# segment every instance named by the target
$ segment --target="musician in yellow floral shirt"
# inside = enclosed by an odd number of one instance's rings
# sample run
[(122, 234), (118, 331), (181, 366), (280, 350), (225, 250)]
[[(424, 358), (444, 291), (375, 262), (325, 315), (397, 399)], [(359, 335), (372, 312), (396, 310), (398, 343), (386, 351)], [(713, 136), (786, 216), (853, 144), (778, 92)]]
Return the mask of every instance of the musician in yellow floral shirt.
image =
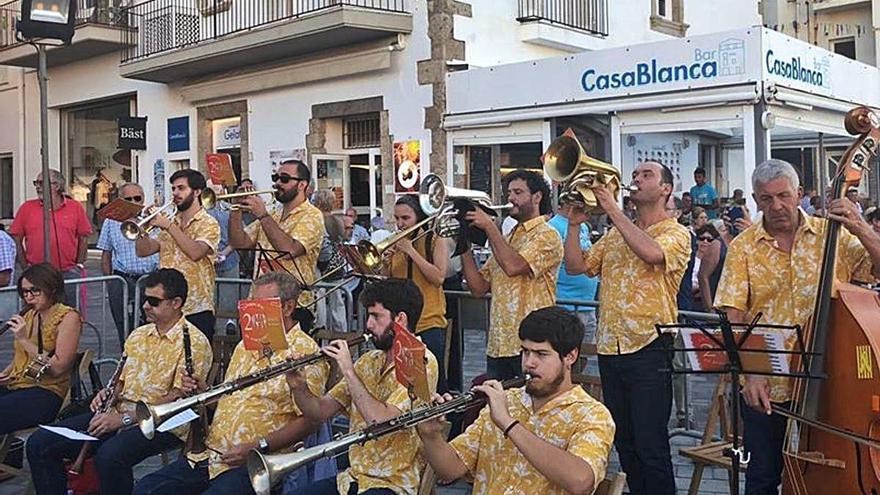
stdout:
[[(786, 161), (772, 159), (757, 165), (752, 178), (755, 201), (763, 217), (731, 242), (714, 302), (715, 306), (726, 311), (729, 319), (736, 323), (750, 322), (758, 313), (762, 313), (761, 323), (788, 325), (806, 325), (814, 309), (828, 220), (809, 216), (798, 206), (799, 178), (795, 169)], [(752, 375), (746, 377), (741, 396), (749, 407), (742, 408), (745, 449), (752, 454), (746, 473), (746, 493), (776, 493), (780, 484), (783, 462), (782, 451), (786, 422), (785, 418), (777, 414), (770, 415), (771, 401), (787, 407), (791, 397), (791, 380), (778, 377), (770, 378)], [(847, 229), (840, 232), (835, 273), (837, 280), (847, 282), (854, 280), (872, 282), (880, 273), (880, 239), (850, 201), (844, 198), (832, 201), (829, 206), (830, 219), (841, 222)], [(796, 334), (785, 343), (791, 351), (795, 348)]]
[(177, 211), (173, 218), (160, 214), (151, 221), (151, 225), (163, 230), (156, 239), (141, 235), (136, 242), (136, 253), (140, 258), (159, 253), (159, 268), (173, 268), (182, 272), (189, 282), (189, 292), (183, 312), (187, 319), (207, 337), (210, 343), (213, 338), (215, 322), (214, 311), (215, 277), (214, 260), (218, 251), (220, 236), (219, 223), (202, 208), (200, 196), (206, 187), (206, 180), (200, 172), (190, 169), (182, 169), (171, 175), (172, 195)]
[(519, 222), (506, 239), (490, 216), (479, 207), (467, 213), (466, 219), (475, 227), (486, 233), (493, 255), (479, 271), (469, 248), (462, 256), (462, 271), (472, 295), (481, 296), (491, 291), (490, 321), (487, 345), (487, 374), (492, 378), (503, 380), (520, 374), (520, 344), (517, 333), (520, 322), (530, 311), (555, 304), (557, 275), (562, 259), (562, 242), (558, 233), (547, 224), (545, 215), (550, 213), (550, 190), (545, 180), (533, 171), (517, 170), (505, 176), (504, 180), (507, 190), (507, 201), (513, 205), (508, 214)]
[[(206, 337), (189, 324), (181, 312), (187, 297), (187, 281), (179, 271), (172, 269), (161, 269), (148, 276), (145, 282), (145, 315), (149, 323), (136, 329), (125, 342), (126, 361), (116, 390), (119, 398), (115, 406), (105, 413), (95, 414), (105, 397), (104, 389), (91, 403), (91, 412), (62, 421), (58, 424), (100, 438), (91, 449), (102, 493), (130, 494), (133, 486), (132, 467), (147, 458), (181, 445), (187, 431), (186, 426), (172, 432), (157, 432), (151, 441), (144, 437), (136, 423), (135, 406), (139, 400), (153, 405), (171, 402), (194, 392), (196, 381), (204, 382), (212, 361), (211, 349)], [(37, 495), (65, 493), (67, 478), (63, 460), (76, 458), (82, 446), (83, 441), (72, 441), (45, 430), (38, 430), (28, 439), (27, 454)], [(189, 378), (185, 371), (183, 335), (185, 325), (190, 336), (194, 376)]]
[[(282, 451), (301, 441), (308, 445), (315, 443), (317, 425), (303, 417), (293, 401), (289, 387), (283, 376), (277, 376), (224, 397), (219, 401), (207, 438), (207, 458), (192, 456), (184, 457), (139, 481), (135, 489), (136, 495), (155, 495), (169, 493), (180, 495), (197, 494), (210, 490), (222, 493), (254, 493), (245, 464), (247, 453), (253, 448), (265, 453)], [(229, 382), (278, 364), (288, 359), (319, 353), (318, 345), (299, 328), (298, 324), (292, 317), (300, 290), (298, 283), (292, 275), (284, 272), (271, 272), (254, 281), (252, 297), (258, 299), (280, 297), (282, 306), (283, 321), (288, 348), (266, 357), (263, 352), (244, 349), (244, 342), (239, 342), (233, 353), (225, 380)], [(319, 395), (323, 394), (329, 371), (329, 364), (325, 361), (307, 367), (303, 370), (310, 392)], [(302, 468), (302, 473), (294, 474), (303, 485), (309, 481), (334, 476), (336, 472), (333, 460), (327, 460), (317, 470), (325, 474), (311, 479), (308, 474), (315, 474), (315, 467)], [(329, 440), (329, 427), (322, 425), (325, 430), (324, 438)]]
[[(375, 350), (364, 354), (353, 365), (346, 341), (336, 340), (322, 350), (339, 364), (343, 379), (320, 399), (308, 390), (305, 380), (300, 373), (289, 373), (288, 378), (296, 403), (307, 417), (315, 421), (324, 421), (342, 412), (349, 417), (351, 431), (357, 431), (372, 423), (377, 423), (392, 419), (412, 409), (414, 400), (410, 398), (407, 389), (396, 380), (391, 348), (394, 338), (393, 321), (414, 332), (422, 309), (423, 302), (419, 289), (411, 280), (389, 279), (367, 286), (361, 295), (361, 301), (368, 313), (367, 330), (372, 334)], [(394, 493), (398, 495), (416, 495), (420, 484), (420, 474), (424, 463), (418, 458), (419, 442), (413, 429), (405, 429), (350, 448), (349, 452), (350, 468), (335, 479), (320, 481), (288, 495), (345, 495)], [(436, 358), (426, 348), (425, 352), (428, 387), (432, 395), (436, 390), (438, 367)]]
[(659, 163), (649, 161), (638, 165), (632, 175), (632, 185), (638, 189), (629, 195), (636, 207), (636, 221), (629, 219), (606, 188), (594, 189), (595, 197), (615, 227), (588, 250), (582, 252), (578, 240), (578, 229), (587, 217), (581, 209), (574, 209), (569, 216), (569, 230), (565, 246), (565, 263), (570, 274), (586, 273), (590, 276), (600, 275), (600, 302), (597, 341), (604, 403), (609, 408), (617, 426), (615, 444), (632, 493), (648, 493), (660, 495), (675, 495), (675, 487), (668, 436), (668, 423), (671, 411), (672, 389), (670, 374), (657, 371), (669, 367), (668, 356), (662, 349), (672, 343), (669, 335), (658, 338), (654, 325), (677, 323), (676, 296), (690, 256), (690, 237), (686, 229), (667, 215), (666, 205), (673, 188), (673, 175), (669, 168)]
[[(518, 334), (522, 344), (521, 367), (531, 378), (523, 388), (502, 389), (502, 383), (492, 379), (473, 389), (488, 397), (488, 407), (484, 407), (476, 421), (461, 435), (446, 443), (442, 419), (422, 423), (417, 428), (423, 443), (422, 453), (441, 479), (454, 480), (466, 475), (474, 480), (473, 494), (477, 495), (528, 494), (552, 495), (569, 493), (590, 494), (604, 477), (615, 431), (615, 425), (608, 410), (571, 381), (572, 367), (577, 361), (584, 332), (583, 324), (574, 314), (560, 307), (548, 307), (531, 312), (520, 324)], [(453, 398), (447, 394), (434, 398), (439, 404)]]

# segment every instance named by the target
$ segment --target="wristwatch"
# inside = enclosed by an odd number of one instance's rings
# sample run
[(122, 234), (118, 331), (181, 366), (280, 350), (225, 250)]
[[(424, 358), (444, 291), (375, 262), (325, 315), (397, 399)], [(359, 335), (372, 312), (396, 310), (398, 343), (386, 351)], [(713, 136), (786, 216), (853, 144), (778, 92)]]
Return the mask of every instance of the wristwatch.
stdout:
[(264, 454), (268, 454), (269, 452), (269, 445), (268, 441), (265, 437), (260, 439), (258, 443), (258, 449), (260, 453)]
[(122, 419), (122, 423), (124, 427), (128, 427), (134, 424), (134, 420), (133, 419), (130, 415), (126, 413), (127, 414), (123, 414)]

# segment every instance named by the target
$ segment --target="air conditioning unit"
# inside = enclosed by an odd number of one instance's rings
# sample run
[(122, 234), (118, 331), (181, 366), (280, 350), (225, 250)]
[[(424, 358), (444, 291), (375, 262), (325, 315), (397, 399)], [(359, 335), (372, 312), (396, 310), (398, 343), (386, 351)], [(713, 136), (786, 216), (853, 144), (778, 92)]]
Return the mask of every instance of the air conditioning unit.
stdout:
[(142, 53), (147, 54), (157, 53), (195, 43), (199, 41), (199, 18), (198, 13), (180, 6), (172, 5), (155, 10), (144, 16), (140, 30)]

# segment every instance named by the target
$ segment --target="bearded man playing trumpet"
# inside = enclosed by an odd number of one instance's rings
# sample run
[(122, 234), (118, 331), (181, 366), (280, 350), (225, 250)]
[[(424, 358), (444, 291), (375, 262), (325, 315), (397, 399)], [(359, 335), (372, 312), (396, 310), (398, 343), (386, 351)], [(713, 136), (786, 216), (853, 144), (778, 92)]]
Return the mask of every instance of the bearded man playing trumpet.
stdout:
[[(315, 317), (309, 308), (315, 300), (312, 292), (308, 289), (316, 277), (315, 271), (325, 229), (322, 213), (309, 202), (306, 192), (311, 179), (310, 169), (300, 160), (289, 160), (282, 163), (271, 178), (275, 189), (275, 199), (283, 206), (270, 213), (264, 201), (256, 194), (239, 199), (239, 208), (231, 211), (229, 223), (229, 244), (236, 249), (253, 249), (284, 252), (281, 257), (271, 252), (267, 254), (271, 260), (261, 259), (262, 253), (257, 253), (254, 277), (272, 271), (285, 271), (294, 275), (306, 290), (300, 294), (295, 317), (303, 330), (310, 331)], [(242, 219), (242, 210), (252, 213), (257, 220), (245, 228)]]
[[(207, 457), (182, 456), (175, 462), (139, 481), (134, 493), (138, 495), (181, 494), (245, 494), (253, 492), (244, 463), (249, 450), (256, 449), (263, 453), (279, 451), (299, 442), (305, 442), (321, 425), (304, 417), (294, 403), (285, 378), (279, 375), (220, 399), (207, 438)], [(254, 281), (251, 297), (255, 299), (280, 297), (281, 301), (284, 328), (288, 349), (267, 355), (263, 352), (245, 349), (243, 341), (238, 343), (233, 353), (226, 376), (227, 381), (254, 373), (288, 359), (318, 353), (319, 349), (317, 344), (303, 332), (293, 316), (300, 291), (299, 285), (293, 276), (284, 272), (273, 272), (264, 275)], [(311, 394), (323, 394), (329, 371), (329, 363), (323, 361), (306, 367), (302, 372)], [(336, 475), (331, 461), (320, 467), (293, 474), (302, 486), (319, 478)]]
[[(299, 372), (288, 373), (288, 380), (296, 403), (307, 417), (316, 422), (323, 422), (340, 413), (346, 414), (350, 419), (350, 431), (357, 431), (372, 423), (379, 423), (396, 417), (414, 407), (405, 386), (397, 382), (391, 350), (394, 339), (394, 322), (412, 331), (416, 328), (423, 304), (420, 291), (412, 281), (392, 278), (374, 283), (366, 287), (361, 296), (361, 301), (368, 314), (367, 329), (372, 335), (376, 349), (363, 355), (353, 364), (347, 343), (342, 340), (336, 340), (322, 350), (339, 365), (343, 379), (321, 398), (316, 396), (309, 390), (305, 377)], [(419, 489), (421, 464), (418, 459), (419, 443), (415, 432), (410, 428), (349, 448), (349, 458), (351, 467), (336, 478), (321, 481), (296, 491), (292, 495), (355, 495), (360, 494), (377, 495), (384, 494), (415, 495)], [(438, 364), (432, 353), (426, 349), (425, 354), (428, 387), (432, 394), (436, 391)]]
[(221, 234), (218, 222), (207, 213), (201, 204), (201, 195), (207, 186), (204, 176), (196, 170), (185, 169), (176, 171), (170, 178), (173, 201), (178, 211), (172, 218), (162, 214), (156, 215), (149, 224), (163, 230), (156, 239), (141, 235), (136, 242), (136, 254), (140, 257), (147, 257), (159, 252), (159, 268), (174, 268), (185, 274), (189, 283), (189, 293), (185, 299), (186, 303), (182, 309), (187, 319), (205, 335), (210, 343), (213, 339), (215, 320), (214, 312), (215, 270), (214, 265)]
[[(590, 494), (604, 477), (615, 429), (614, 423), (608, 410), (571, 380), (572, 368), (577, 361), (584, 332), (583, 324), (574, 314), (560, 307), (555, 306), (536, 310), (525, 317), (519, 326), (518, 335), (521, 342), (521, 361), (524, 374), (530, 377), (524, 388), (504, 389), (499, 381), (490, 380), (473, 388), (488, 397), (488, 407), (484, 407), (475, 423), (468, 427), (464, 433), (447, 444), (442, 418), (418, 424), (417, 430), (423, 444), (422, 453), (440, 479), (453, 480), (469, 475), (474, 481), (473, 493), (572, 494)], [(453, 397), (435, 395), (435, 402), (442, 404)]]
[[(134, 408), (138, 401), (156, 404), (171, 402), (195, 391), (197, 382), (204, 382), (212, 361), (212, 352), (206, 337), (197, 331), (191, 330), (182, 312), (187, 296), (188, 282), (178, 270), (165, 268), (150, 274), (145, 281), (144, 312), (149, 323), (131, 333), (125, 343), (126, 360), (116, 387), (119, 400), (106, 412), (96, 414), (106, 399), (106, 387), (92, 400), (91, 412), (60, 421), (58, 425), (85, 432), (99, 439), (92, 450), (102, 493), (125, 495), (131, 493), (133, 484), (132, 468), (145, 459), (180, 445), (188, 432), (185, 426), (171, 432), (158, 433), (149, 441), (136, 426)], [(27, 440), (27, 455), (37, 495), (55, 495), (66, 492), (67, 480), (63, 460), (77, 457), (83, 443), (40, 429)], [(194, 377), (185, 373), (184, 332), (190, 333)]]
[(667, 334), (659, 338), (654, 325), (677, 323), (677, 293), (690, 256), (690, 237), (687, 230), (667, 214), (666, 205), (673, 188), (673, 175), (669, 168), (659, 163), (650, 161), (639, 164), (632, 174), (631, 198), (636, 207), (637, 218), (632, 222), (623, 212), (609, 189), (600, 186), (592, 189), (598, 203), (615, 227), (588, 250), (582, 251), (579, 242), (579, 228), (588, 219), (582, 208), (571, 208), (564, 251), (567, 270), (572, 275), (585, 273), (589, 276), (600, 276), (599, 323), (597, 330), (598, 362), (602, 381), (603, 399), (617, 426), (615, 444), (632, 494), (675, 495), (675, 487), (668, 436), (668, 423), (672, 402), (672, 387), (670, 374), (657, 371), (669, 367), (668, 353), (661, 351), (671, 346), (672, 336)]

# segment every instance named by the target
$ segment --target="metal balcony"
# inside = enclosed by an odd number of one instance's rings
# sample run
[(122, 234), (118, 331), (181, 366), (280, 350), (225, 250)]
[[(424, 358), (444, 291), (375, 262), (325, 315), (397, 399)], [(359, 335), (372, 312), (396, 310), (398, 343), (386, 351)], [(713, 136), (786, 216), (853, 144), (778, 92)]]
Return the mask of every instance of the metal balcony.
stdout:
[(544, 22), (585, 32), (590, 34), (604, 37), (608, 35), (608, 0), (519, 0), (517, 21), (522, 23), (539, 22)]
[[(47, 51), (47, 62), (50, 67), (78, 61), (118, 51), (122, 47), (126, 36), (120, 33), (127, 33), (127, 26), (123, 15), (122, 2), (118, 0), (77, 0), (76, 29), (71, 45), (50, 47)], [(27, 67), (36, 67), (37, 59), (34, 48), (16, 39), (16, 24), (20, 14), (20, 3), (18, 0), (0, 5), (0, 65)]]
[(407, 9), (407, 0), (149, 0), (123, 10), (126, 20), (134, 29), (126, 34), (124, 43), (128, 48), (123, 51), (120, 72), (123, 77), (167, 83), (304, 55), (385, 38), (412, 31), (412, 16)]

